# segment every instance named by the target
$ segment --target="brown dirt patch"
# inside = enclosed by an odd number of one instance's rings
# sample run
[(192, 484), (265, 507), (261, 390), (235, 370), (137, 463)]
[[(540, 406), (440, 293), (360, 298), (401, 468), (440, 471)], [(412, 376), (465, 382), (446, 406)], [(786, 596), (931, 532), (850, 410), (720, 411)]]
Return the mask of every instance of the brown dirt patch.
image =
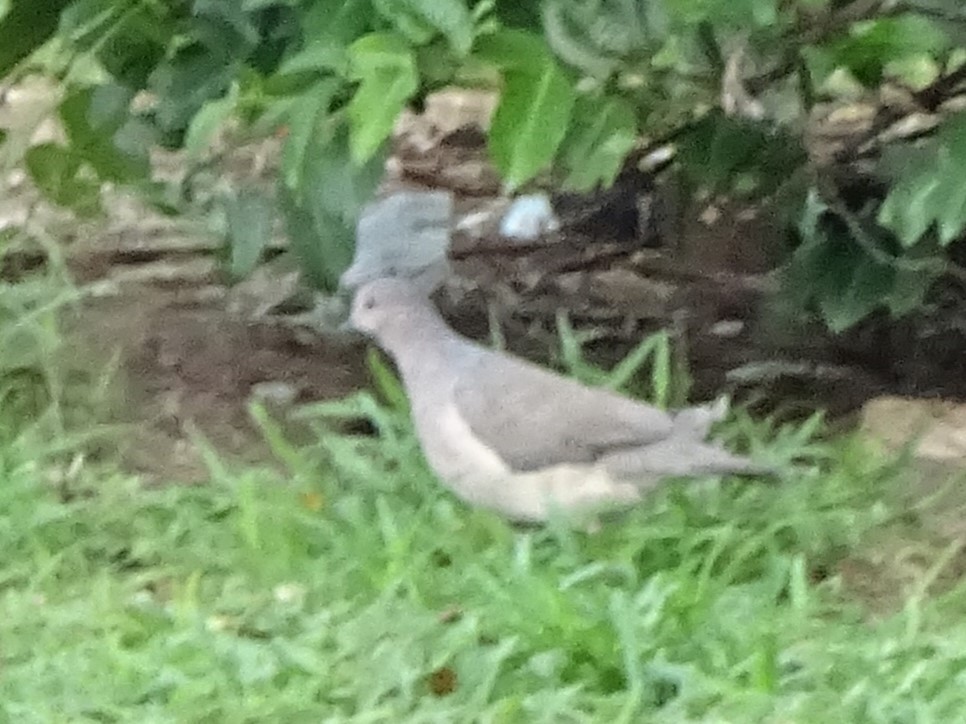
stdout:
[(239, 462), (260, 462), (272, 456), (249, 416), (248, 405), (262, 388), (270, 392), (265, 403), (272, 407), (271, 391), (288, 399), (280, 405), (346, 396), (365, 382), (361, 345), (334, 338), (302, 336), (280, 325), (234, 317), (221, 301), (180, 307), (175, 294), (145, 285), (129, 286), (117, 296), (89, 301), (67, 319), (68, 364), (79, 362), (90, 371), (107, 370), (115, 359), (117, 373), (107, 408), (107, 419), (124, 424), (118, 447), (124, 466), (153, 480), (195, 481), (205, 479), (207, 471), (191, 440), (194, 429), (201, 433), (219, 453)]

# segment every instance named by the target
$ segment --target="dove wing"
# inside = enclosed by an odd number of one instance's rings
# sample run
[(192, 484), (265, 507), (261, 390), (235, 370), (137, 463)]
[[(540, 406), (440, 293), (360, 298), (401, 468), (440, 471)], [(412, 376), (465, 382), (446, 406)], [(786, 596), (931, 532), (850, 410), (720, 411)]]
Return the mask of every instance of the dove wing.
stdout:
[(533, 471), (553, 464), (592, 462), (614, 450), (651, 444), (667, 438), (673, 430), (672, 418), (665, 412), (603, 389), (591, 388), (527, 362), (488, 351), (460, 372), (454, 388), (454, 401), (461, 416), (478, 439), (497, 453), (510, 468), (516, 471)]

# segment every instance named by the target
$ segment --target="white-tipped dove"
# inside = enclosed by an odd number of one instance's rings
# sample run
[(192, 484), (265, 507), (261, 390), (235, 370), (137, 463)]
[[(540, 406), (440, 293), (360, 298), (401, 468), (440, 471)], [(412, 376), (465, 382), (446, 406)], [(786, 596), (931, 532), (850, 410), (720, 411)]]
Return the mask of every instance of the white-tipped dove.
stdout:
[(523, 360), (480, 346), (449, 329), (424, 292), (406, 280), (384, 278), (364, 284), (354, 296), (350, 320), (355, 329), (371, 336), (395, 359), (408, 395), (417, 435), (427, 460), (440, 479), (466, 502), (493, 509), (514, 520), (543, 521), (556, 509), (569, 513), (620, 507), (634, 502), (663, 477), (725, 473), (756, 474), (770, 471), (705, 440), (712, 424), (726, 412), (721, 406), (687, 408), (672, 414), (602, 389), (588, 387)]

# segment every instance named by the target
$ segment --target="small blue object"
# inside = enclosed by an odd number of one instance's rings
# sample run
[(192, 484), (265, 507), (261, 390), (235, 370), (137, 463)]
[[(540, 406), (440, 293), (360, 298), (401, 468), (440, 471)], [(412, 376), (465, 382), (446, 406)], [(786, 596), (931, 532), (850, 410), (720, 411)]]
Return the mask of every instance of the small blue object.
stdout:
[(546, 194), (533, 194), (520, 196), (514, 200), (502, 218), (499, 230), (501, 235), (506, 238), (524, 241), (533, 241), (546, 233), (556, 231), (559, 227), (559, 221), (554, 212), (549, 199)]

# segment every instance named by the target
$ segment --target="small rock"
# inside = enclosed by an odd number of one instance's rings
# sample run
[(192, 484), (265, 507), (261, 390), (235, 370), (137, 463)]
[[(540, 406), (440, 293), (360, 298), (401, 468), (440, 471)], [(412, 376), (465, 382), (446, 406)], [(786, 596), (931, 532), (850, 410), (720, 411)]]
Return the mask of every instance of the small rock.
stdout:
[(473, 126), (485, 129), (489, 127), (490, 120), (499, 98), (498, 94), (492, 91), (476, 89), (456, 88), (446, 88), (426, 96), (425, 117), (444, 135), (467, 126)]
[(876, 440), (890, 450), (897, 451), (907, 444), (915, 443), (915, 457), (922, 459), (955, 464), (961, 466), (966, 465), (966, 404), (940, 400), (926, 400), (887, 396), (871, 400), (863, 407), (861, 429), (866, 435)]
[(264, 381), (253, 385), (251, 389), (251, 398), (258, 402), (270, 404), (279, 407), (287, 407), (293, 404), (298, 396), (298, 390), (291, 384), (281, 381)]
[(721, 320), (712, 325), (709, 331), (711, 335), (723, 338), (733, 338), (739, 336), (744, 330), (745, 324), (742, 320), (732, 319), (727, 320)]

